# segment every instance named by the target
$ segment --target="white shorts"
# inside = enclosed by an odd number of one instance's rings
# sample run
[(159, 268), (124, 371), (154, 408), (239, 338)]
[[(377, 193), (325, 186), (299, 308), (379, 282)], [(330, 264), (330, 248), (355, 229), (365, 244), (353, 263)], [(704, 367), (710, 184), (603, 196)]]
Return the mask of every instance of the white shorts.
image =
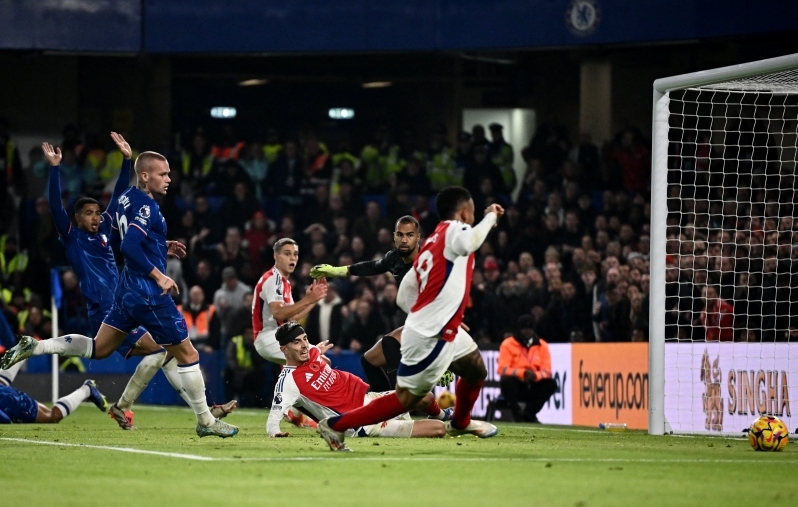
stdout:
[[(355, 433), (358, 436), (393, 438), (411, 438), (414, 422), (408, 413), (406, 412), (394, 418), (377, 424), (365, 426)], [(388, 391), (384, 392), (368, 392), (364, 397), (364, 406), (368, 404), (375, 399), (392, 393), (395, 391)]]
[(261, 357), (269, 361), (277, 364), (284, 365), (286, 362), (285, 356), (281, 350), (279, 345), (275, 337), (275, 332), (262, 331), (258, 335), (254, 343), (255, 348)]
[(469, 334), (460, 327), (455, 338), (452, 342), (447, 342), (437, 337), (429, 337), (423, 336), (412, 329), (405, 327), (402, 332), (401, 349), (402, 358), (397, 374), (397, 386), (401, 387), (418, 396), (424, 396), (432, 390), (451, 363), (477, 350), (477, 345)]

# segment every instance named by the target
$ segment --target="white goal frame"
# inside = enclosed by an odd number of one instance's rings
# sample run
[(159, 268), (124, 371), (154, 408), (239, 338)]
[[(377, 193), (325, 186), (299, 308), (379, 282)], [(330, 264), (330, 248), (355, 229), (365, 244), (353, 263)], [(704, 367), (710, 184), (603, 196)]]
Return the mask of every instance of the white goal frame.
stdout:
[(779, 72), (798, 68), (798, 53), (780, 57), (743, 64), (657, 79), (653, 86), (651, 217), (650, 280), (649, 379), (649, 434), (660, 435), (672, 432), (665, 415), (665, 291), (667, 202), (668, 180), (668, 166), (669, 91), (672, 91)]

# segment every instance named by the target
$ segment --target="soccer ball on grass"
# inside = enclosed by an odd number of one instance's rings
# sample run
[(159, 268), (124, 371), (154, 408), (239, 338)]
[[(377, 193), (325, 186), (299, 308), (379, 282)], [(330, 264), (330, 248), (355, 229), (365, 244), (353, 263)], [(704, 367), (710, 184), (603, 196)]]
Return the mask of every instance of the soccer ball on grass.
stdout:
[(749, 442), (753, 449), (759, 451), (782, 451), (787, 444), (789, 439), (789, 431), (785, 424), (778, 418), (774, 416), (764, 415), (756, 419), (752, 424), (748, 433)]

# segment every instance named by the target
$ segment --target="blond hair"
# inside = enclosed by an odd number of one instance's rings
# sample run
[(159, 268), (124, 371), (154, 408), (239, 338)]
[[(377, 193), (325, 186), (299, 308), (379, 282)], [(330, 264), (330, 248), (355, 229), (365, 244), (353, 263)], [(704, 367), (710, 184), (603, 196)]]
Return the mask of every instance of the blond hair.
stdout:
[(149, 172), (152, 170), (153, 162), (157, 161), (168, 162), (166, 157), (156, 152), (146, 151), (140, 154), (136, 159), (134, 166), (135, 173), (139, 178), (142, 172)]

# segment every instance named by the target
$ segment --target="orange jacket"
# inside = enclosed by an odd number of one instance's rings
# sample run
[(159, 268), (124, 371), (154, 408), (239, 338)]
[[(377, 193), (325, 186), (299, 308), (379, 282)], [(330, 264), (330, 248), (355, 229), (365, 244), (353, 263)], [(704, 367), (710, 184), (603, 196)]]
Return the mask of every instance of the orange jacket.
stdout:
[(537, 379), (552, 377), (551, 357), (549, 347), (545, 340), (539, 338), (539, 344), (527, 348), (513, 337), (508, 337), (501, 343), (497, 368), (497, 374), (500, 376), (515, 376), (523, 381), (525, 371), (530, 370), (536, 371)]
[(191, 336), (208, 336), (210, 329), (210, 322), (214, 315), (215, 311), (214, 305), (208, 305), (207, 308), (199, 312), (195, 318), (191, 310), (190, 305), (183, 306), (178, 304), (178, 309), (183, 315), (186, 322), (187, 329), (191, 332), (193, 326), (195, 332)]

